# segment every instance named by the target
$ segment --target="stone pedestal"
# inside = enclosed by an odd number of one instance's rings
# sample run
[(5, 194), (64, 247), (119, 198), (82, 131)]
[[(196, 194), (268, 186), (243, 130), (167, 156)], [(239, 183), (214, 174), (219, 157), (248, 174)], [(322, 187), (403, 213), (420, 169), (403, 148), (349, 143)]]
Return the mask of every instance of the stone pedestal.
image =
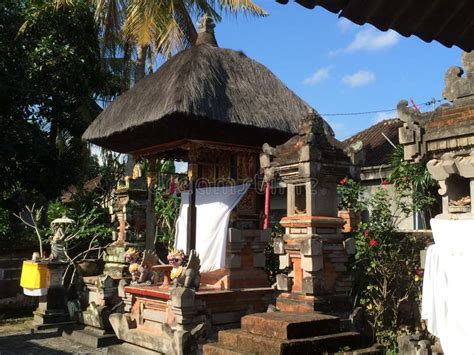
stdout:
[(337, 311), (341, 314), (350, 309), (349, 293), (351, 289), (351, 278), (347, 273), (348, 256), (355, 252), (354, 239), (345, 240), (340, 230), (343, 223), (341, 219), (334, 217), (289, 216), (282, 219), (281, 223), (287, 233), (284, 238), (275, 240), (274, 249), (280, 260), (280, 269), (287, 272), (277, 275), (277, 289), (283, 292), (278, 296), (276, 305), (279, 310), (293, 312), (305, 312), (320, 311), (333, 313)]
[(40, 296), (38, 308), (33, 312), (34, 316), (34, 323), (37, 325), (44, 325), (68, 322), (70, 319), (66, 304), (67, 301), (66, 296), (66, 291), (62, 285), (62, 277), (67, 265), (66, 263), (47, 263), (48, 271), (48, 291), (46, 295)]

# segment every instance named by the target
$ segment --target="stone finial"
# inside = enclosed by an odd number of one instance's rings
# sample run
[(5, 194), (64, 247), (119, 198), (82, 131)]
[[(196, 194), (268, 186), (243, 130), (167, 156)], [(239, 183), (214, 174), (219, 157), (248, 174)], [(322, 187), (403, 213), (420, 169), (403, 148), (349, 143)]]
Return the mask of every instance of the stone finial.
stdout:
[(214, 22), (211, 16), (207, 13), (205, 13), (200, 19), (198, 22), (198, 29), (200, 33), (205, 32), (214, 34), (215, 23)]
[(448, 69), (445, 75), (445, 87), (443, 91), (443, 97), (450, 101), (455, 102), (461, 100), (463, 101), (469, 98), (473, 100), (474, 90), (474, 51), (470, 52), (463, 52), (461, 63), (462, 63), (463, 68), (458, 66), (453, 66)]
[(199, 29), (198, 37), (196, 41), (196, 45), (202, 44), (206, 44), (217, 47), (218, 45), (215, 37), (214, 28), (216, 27), (214, 21), (212, 17), (209, 13), (205, 13), (198, 22), (198, 31)]

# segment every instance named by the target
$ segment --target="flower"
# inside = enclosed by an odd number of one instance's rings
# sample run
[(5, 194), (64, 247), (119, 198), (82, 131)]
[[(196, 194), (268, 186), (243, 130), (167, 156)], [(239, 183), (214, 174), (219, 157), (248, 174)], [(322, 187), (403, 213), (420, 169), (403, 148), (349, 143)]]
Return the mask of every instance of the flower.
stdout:
[(415, 275), (414, 280), (415, 282), (419, 282), (421, 279), (422, 278), (418, 275)]
[(370, 247), (371, 246), (373, 246), (377, 245), (377, 241), (373, 239), (372, 238), (369, 242)]
[(367, 229), (365, 229), (363, 233), (364, 237), (368, 238), (369, 236), (369, 230)]
[(383, 185), (387, 185), (391, 183), (390, 182), (388, 179), (384, 179), (381, 184)]
[(338, 184), (343, 185), (347, 182), (348, 178), (347, 176), (345, 177), (338, 182), (340, 183)]

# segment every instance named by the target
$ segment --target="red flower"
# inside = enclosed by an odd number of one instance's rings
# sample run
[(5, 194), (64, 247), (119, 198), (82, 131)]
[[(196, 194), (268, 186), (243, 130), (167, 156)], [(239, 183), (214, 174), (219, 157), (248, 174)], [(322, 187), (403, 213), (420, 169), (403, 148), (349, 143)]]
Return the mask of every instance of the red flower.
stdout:
[(338, 182), (340, 183), (338, 184), (343, 185), (347, 182), (348, 178), (347, 176), (345, 177)]
[(374, 246), (377, 245), (377, 241), (373, 239), (371, 239), (369, 243), (370, 246)]
[(415, 270), (415, 274), (418, 276), (421, 276), (422, 275), (422, 271), (417, 267)]
[(365, 229), (363, 233), (364, 237), (368, 238), (369, 236), (369, 231), (367, 228), (366, 231)]
[(390, 182), (388, 179), (384, 179), (381, 184), (383, 185), (387, 185), (391, 183)]

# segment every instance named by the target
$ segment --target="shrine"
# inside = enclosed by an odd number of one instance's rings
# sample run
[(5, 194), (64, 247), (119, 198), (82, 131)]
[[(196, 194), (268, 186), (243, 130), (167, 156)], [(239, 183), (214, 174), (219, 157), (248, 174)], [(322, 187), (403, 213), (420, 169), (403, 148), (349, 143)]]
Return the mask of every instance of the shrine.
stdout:
[[(196, 343), (211, 327), (236, 326), (245, 314), (265, 311), (275, 297), (264, 270), (265, 258), (264, 250), (270, 237), (270, 229), (263, 229), (259, 211), (263, 211), (263, 196), (259, 193), (259, 156), (263, 142), (275, 145), (283, 143), (298, 131), (299, 120), (312, 109), (291, 91), (265, 67), (250, 59), (241, 52), (219, 48), (214, 35), (214, 26), (209, 16), (203, 16), (196, 44), (167, 61), (153, 74), (143, 79), (116, 100), (96, 118), (84, 134), (84, 139), (112, 150), (133, 155), (136, 161), (146, 159), (149, 163), (147, 182), (147, 212), (143, 213), (138, 203), (136, 216), (145, 214), (144, 229), (146, 250), (153, 249), (154, 233), (153, 218), (149, 218), (156, 173), (154, 163), (158, 158), (188, 162), (188, 187), (181, 192), (181, 206), (175, 245), (178, 249), (169, 256), (174, 268), (145, 260), (130, 271), (135, 281), (117, 289), (125, 307), (123, 313), (112, 313), (109, 318), (116, 335), (125, 344), (109, 347), (109, 352), (137, 351), (141, 349), (163, 353), (193, 353), (196, 349)], [(114, 246), (121, 249), (114, 261), (116, 271), (125, 260), (126, 229), (130, 223), (130, 214), (121, 214), (119, 207), (116, 212), (118, 239)], [(322, 120), (324, 134), (332, 136), (331, 128)], [(144, 273), (156, 275), (141, 283)], [(323, 228), (336, 228), (338, 220)], [(213, 210), (206, 210), (205, 206), (219, 206)]]
[(426, 320), (427, 330), (440, 339), (444, 354), (468, 353), (471, 346), (472, 321), (473, 313), (468, 305), (472, 288), (461, 275), (460, 270), (472, 270), (472, 230), (474, 226), (474, 211), (471, 206), (474, 192), (474, 52), (462, 54), (462, 67), (453, 66), (446, 71), (443, 95), (450, 103), (442, 105), (433, 111), (422, 113), (408, 106), (407, 101), (401, 101), (398, 105), (398, 113), (404, 124), (399, 130), (400, 143), (404, 146), (405, 160), (419, 161), (425, 163), (428, 171), (439, 186), (439, 192), (442, 202), (442, 212), (430, 221), (434, 243), (427, 248), (423, 286), (422, 318)]
[(293, 354), (338, 352), (340, 348), (356, 349), (362, 347), (360, 334), (352, 329), (343, 328), (341, 318), (347, 319), (351, 309), (349, 297), (352, 280), (346, 269), (349, 256), (355, 254), (355, 239), (343, 237), (341, 230), (344, 221), (337, 216), (337, 204), (336, 187), (338, 179), (355, 173), (354, 168), (347, 157), (332, 136), (327, 134), (324, 121), (315, 111), (311, 110), (302, 116), (297, 134), (285, 143), (274, 147), (265, 143), (260, 158), (266, 181), (281, 180), (287, 184), (287, 214), (280, 222), (285, 229), (283, 238), (274, 240), (274, 251), (279, 257), (279, 266), (281, 273), (277, 275), (277, 288), (279, 292), (274, 312), (249, 314), (242, 318), (241, 329), (219, 331), (219, 343), (204, 345), (204, 354), (225, 354), (239, 351), (249, 353)]

